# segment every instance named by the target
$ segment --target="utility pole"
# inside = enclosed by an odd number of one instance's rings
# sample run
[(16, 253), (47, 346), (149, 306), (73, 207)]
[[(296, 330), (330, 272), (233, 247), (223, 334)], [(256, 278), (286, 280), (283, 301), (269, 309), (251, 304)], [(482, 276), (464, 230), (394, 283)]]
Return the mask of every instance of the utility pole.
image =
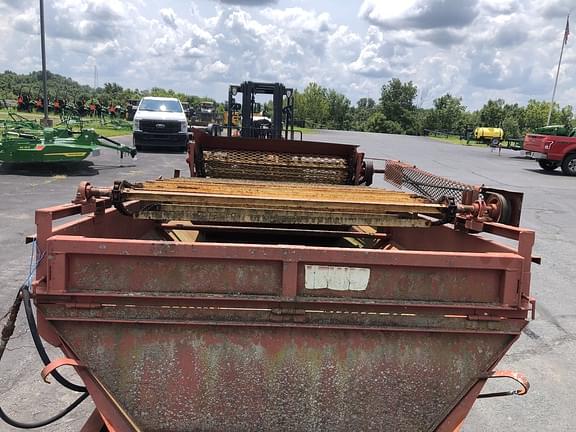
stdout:
[(48, 106), (49, 104), (47, 92), (47, 76), (46, 63), (45, 40), (44, 15), (44, 7), (43, 0), (39, 0), (40, 8), (40, 21), (41, 43), (42, 66), (43, 86), (43, 103), (44, 117), (42, 122), (43, 126), (48, 127), (52, 127), (52, 121), (48, 117)]
[(562, 60), (564, 48), (567, 43), (569, 32), (569, 19), (570, 13), (567, 16), (566, 26), (561, 48), (561, 51), (558, 64), (553, 91), (547, 122), (546, 126), (549, 126), (551, 121), (551, 117), (554, 105), (554, 101), (557, 87), (558, 80), (560, 68)]

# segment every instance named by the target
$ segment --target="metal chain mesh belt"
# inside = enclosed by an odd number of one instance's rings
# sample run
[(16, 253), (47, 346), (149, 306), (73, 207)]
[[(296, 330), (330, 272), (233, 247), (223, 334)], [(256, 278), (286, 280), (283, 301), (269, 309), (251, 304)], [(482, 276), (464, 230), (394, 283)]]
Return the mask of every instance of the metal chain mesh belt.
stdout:
[(348, 161), (342, 157), (333, 156), (252, 151), (234, 150), (204, 150), (203, 155), (204, 167), (206, 176), (216, 178), (226, 178), (279, 181), (306, 183), (341, 184), (348, 184), (351, 175)]
[(406, 188), (432, 200), (436, 201), (446, 197), (454, 198), (455, 202), (462, 202), (462, 196), (464, 191), (477, 189), (475, 186), (459, 182), (443, 177), (435, 175), (408, 164), (398, 161), (390, 160), (386, 160), (385, 164), (384, 176), (385, 180), (399, 188)]

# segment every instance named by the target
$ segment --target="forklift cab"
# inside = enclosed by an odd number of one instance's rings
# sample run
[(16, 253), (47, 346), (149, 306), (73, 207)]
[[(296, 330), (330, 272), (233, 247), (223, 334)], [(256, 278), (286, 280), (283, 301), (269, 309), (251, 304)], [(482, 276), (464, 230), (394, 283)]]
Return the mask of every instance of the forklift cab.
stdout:
[[(239, 134), (243, 137), (259, 138), (294, 139), (293, 109), (294, 103), (294, 93), (292, 88), (287, 88), (281, 83), (263, 83), (247, 81), (239, 85), (231, 85), (229, 89), (225, 127), (227, 128), (227, 136), (232, 136), (239, 126)], [(265, 94), (272, 95), (273, 110), (271, 119), (260, 115), (260, 105), (254, 97), (258, 94)], [(241, 103), (236, 102), (236, 97), (240, 92), (242, 96)]]

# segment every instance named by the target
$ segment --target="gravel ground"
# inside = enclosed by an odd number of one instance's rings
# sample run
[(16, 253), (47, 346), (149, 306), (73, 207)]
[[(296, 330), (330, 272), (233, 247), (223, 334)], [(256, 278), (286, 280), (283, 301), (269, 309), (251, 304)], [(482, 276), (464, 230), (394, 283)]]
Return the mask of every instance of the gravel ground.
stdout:
[[(481, 400), (476, 403), (463, 428), (464, 432), (493, 430), (524, 431), (528, 430), (561, 431), (576, 430), (576, 421), (572, 415), (574, 404), (571, 389), (576, 387), (575, 337), (576, 329), (576, 293), (574, 289), (576, 249), (573, 240), (576, 236), (576, 179), (539, 170), (535, 161), (524, 159), (520, 153), (504, 150), (500, 156), (487, 148), (459, 146), (416, 137), (347, 132), (324, 131), (306, 136), (310, 140), (358, 144), (370, 157), (402, 159), (431, 172), (462, 181), (525, 192), (522, 225), (537, 232), (535, 254), (543, 257), (543, 265), (533, 267), (532, 280), (533, 294), (537, 299), (537, 317), (499, 365), (499, 369), (511, 369), (524, 372), (533, 386), (528, 396)], [(171, 175), (175, 168), (187, 172), (185, 157), (182, 153), (143, 153), (134, 161), (124, 159), (123, 165), (114, 152), (103, 149), (102, 154), (72, 168), (59, 166), (25, 169), (15, 169), (0, 165), (0, 216), (3, 222), (0, 227), (0, 314), (8, 309), (20, 284), (25, 280), (29, 270), (30, 246), (24, 245), (24, 236), (35, 232), (34, 209), (69, 202), (80, 180), (88, 180), (97, 185), (111, 185), (114, 179), (142, 180)], [(0, 376), (0, 390), (2, 407), (13, 416), (26, 421), (39, 420), (50, 416), (74, 399), (75, 395), (60, 389), (58, 385), (44, 385), (39, 376), (41, 365), (20, 315), (16, 332), (4, 356)], [(50, 431), (78, 431), (93, 407), (88, 400), (65, 419), (41, 430)], [(0, 431), (12, 431), (10, 427), (0, 423)], [(57, 350), (50, 350), (53, 358), (58, 356)]]

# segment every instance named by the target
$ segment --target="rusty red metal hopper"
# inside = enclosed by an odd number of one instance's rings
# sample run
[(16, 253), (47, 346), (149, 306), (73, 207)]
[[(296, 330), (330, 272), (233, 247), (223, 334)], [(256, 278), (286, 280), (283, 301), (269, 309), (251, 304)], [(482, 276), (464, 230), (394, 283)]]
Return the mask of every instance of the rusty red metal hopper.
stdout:
[[(494, 370), (523, 328), (534, 305), (529, 293), (533, 231), (486, 221), (480, 230), (517, 241), (513, 248), (449, 226), (383, 224), (377, 229), (366, 226), (318, 226), (225, 223), (141, 219), (124, 215), (110, 206), (109, 198), (98, 198), (90, 213), (56, 226), (54, 221), (88, 211), (81, 203), (37, 210), (38, 245), (47, 255), (38, 269), (34, 290), (41, 336), (62, 349), (66, 359), (50, 368), (72, 363), (88, 389), (97, 409), (83, 430), (99, 430), (104, 425), (111, 431), (295, 431), (314, 430), (453, 431), (458, 429), (489, 377), (509, 376), (523, 383), (523, 377)], [(126, 197), (125, 210), (136, 212), (140, 204)], [(521, 394), (527, 389), (514, 387), (511, 393)]]

